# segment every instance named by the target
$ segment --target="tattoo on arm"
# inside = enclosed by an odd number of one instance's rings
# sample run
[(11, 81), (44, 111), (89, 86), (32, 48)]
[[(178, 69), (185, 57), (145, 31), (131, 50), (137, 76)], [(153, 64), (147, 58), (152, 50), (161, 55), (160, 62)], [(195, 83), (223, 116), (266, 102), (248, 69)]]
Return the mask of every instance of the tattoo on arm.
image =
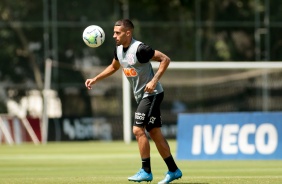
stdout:
[(159, 81), (163, 74), (166, 70), (170, 62), (170, 58), (161, 52), (156, 50), (155, 53), (155, 54), (152, 59), (156, 61), (160, 62), (159, 68), (158, 69), (153, 79), (151, 79), (155, 82)]
[(152, 80), (156, 82), (158, 82), (161, 76), (159, 72), (157, 72), (154, 76)]

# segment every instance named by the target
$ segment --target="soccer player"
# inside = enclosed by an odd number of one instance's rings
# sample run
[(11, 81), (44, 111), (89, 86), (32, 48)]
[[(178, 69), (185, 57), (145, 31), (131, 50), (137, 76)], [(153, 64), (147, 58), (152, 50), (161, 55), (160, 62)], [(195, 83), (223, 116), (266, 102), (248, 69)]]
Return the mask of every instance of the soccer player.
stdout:
[[(118, 70), (121, 66), (124, 73), (132, 86), (134, 95), (138, 106), (135, 115), (135, 121), (133, 127), (133, 132), (137, 140), (142, 163), (142, 168), (134, 175), (128, 178), (129, 181), (141, 182), (144, 181), (152, 181), (153, 177), (151, 169), (150, 158), (150, 144), (145, 131), (147, 131), (154, 142), (161, 156), (164, 160), (168, 168), (168, 171), (165, 177), (159, 184), (165, 184), (182, 177), (182, 173), (176, 164), (171, 154), (170, 148), (168, 143), (161, 132), (162, 121), (161, 119), (160, 106), (164, 96), (164, 92), (159, 80), (166, 70), (170, 62), (170, 58), (160, 51), (152, 49), (151, 47), (137, 40), (133, 39), (133, 35), (134, 25), (129, 19), (123, 19), (115, 22), (113, 37), (116, 42), (116, 48), (114, 53), (114, 57), (111, 64), (103, 71), (94, 78), (86, 80), (85, 85), (88, 89), (91, 89), (91, 85), (111, 75)], [(154, 74), (150, 60), (161, 62), (156, 74)]]

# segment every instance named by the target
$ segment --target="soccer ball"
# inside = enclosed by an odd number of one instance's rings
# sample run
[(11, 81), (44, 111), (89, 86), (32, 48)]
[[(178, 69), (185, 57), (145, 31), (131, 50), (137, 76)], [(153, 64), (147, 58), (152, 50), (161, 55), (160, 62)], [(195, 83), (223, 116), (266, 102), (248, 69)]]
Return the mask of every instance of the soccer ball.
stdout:
[(87, 46), (92, 47), (92, 48), (99, 47), (104, 42), (105, 38), (105, 34), (102, 28), (96, 25), (91, 25), (87, 27), (86, 27), (84, 31), (83, 32), (82, 36), (83, 40)]

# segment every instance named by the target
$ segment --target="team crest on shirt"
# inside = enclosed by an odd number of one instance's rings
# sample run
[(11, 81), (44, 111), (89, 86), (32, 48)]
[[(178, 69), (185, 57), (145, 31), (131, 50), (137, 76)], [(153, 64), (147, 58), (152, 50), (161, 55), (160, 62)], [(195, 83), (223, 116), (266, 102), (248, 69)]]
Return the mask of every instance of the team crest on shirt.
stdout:
[(126, 60), (129, 65), (131, 65), (135, 64), (134, 58), (134, 54), (129, 54), (126, 56)]

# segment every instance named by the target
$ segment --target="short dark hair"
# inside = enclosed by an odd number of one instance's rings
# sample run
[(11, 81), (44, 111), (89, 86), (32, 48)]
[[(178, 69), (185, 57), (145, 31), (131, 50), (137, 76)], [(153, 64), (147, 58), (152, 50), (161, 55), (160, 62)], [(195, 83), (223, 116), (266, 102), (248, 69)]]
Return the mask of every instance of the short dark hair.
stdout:
[(128, 19), (120, 19), (122, 20), (118, 20), (115, 24), (115, 26), (122, 26), (129, 29), (134, 29), (134, 26), (132, 22)]

